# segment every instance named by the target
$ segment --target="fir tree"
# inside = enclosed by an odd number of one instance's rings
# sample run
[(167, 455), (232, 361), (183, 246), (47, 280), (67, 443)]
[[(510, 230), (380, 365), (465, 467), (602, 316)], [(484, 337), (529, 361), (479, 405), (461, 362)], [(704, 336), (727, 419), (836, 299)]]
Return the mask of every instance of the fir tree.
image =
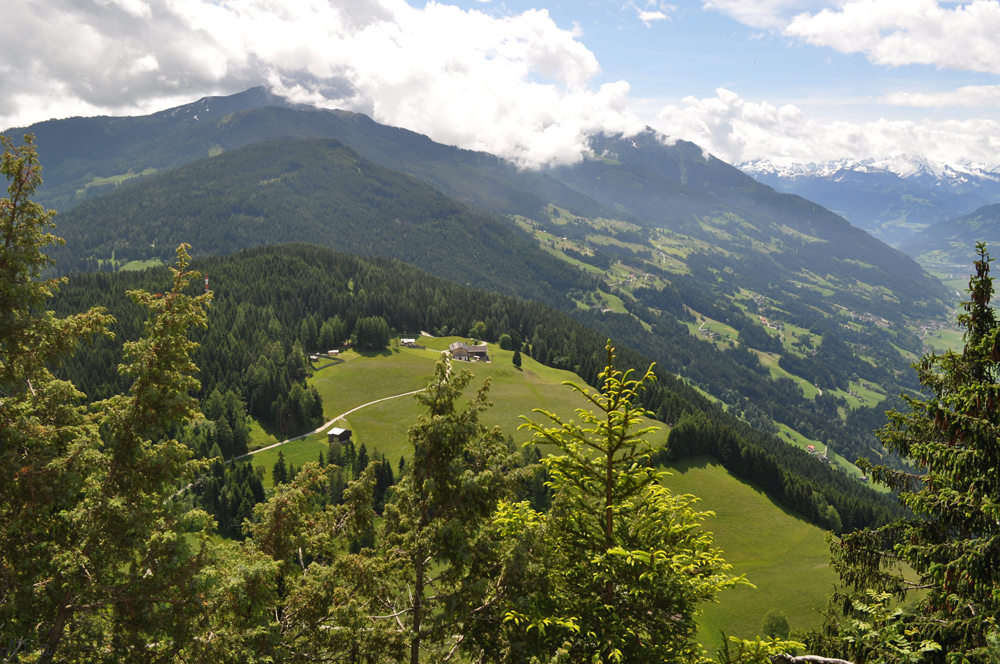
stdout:
[(279, 450), (278, 457), (272, 468), (272, 482), (274, 486), (287, 483), (289, 480), (289, 470), (285, 463), (283, 452)]

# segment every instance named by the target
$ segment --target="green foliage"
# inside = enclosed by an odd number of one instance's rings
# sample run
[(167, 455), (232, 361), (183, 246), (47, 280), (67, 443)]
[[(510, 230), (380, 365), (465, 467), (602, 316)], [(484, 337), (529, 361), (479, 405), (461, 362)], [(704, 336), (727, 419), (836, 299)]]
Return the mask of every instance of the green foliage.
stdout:
[(519, 350), (515, 349), (514, 353), (512, 357), (512, 363), (515, 367), (520, 368), (522, 364), (522, 359)]
[(126, 362), (118, 369), (131, 380), (131, 391), (80, 408), (81, 395), (72, 384), (54, 379), (46, 367), (84, 338), (103, 333), (111, 320), (97, 309), (65, 320), (39, 311), (58, 283), (36, 280), (48, 260), (41, 250), (55, 239), (44, 232), (52, 217), (30, 200), (41, 178), (30, 136), (20, 149), (4, 138), (3, 172), (11, 183), (0, 209), (2, 292), (0, 296), (0, 400), (0, 473), (5, 484), (0, 496), (0, 638), (3, 659), (18, 661), (130, 661), (173, 657), (195, 628), (207, 585), (205, 549), (193, 552), (180, 533), (205, 527), (204, 513), (190, 512), (170, 499), (178, 482), (190, 481), (202, 465), (191, 461), (186, 447), (163, 436), (176, 423), (194, 416), (196, 403), (187, 393), (196, 386), (190, 354), (197, 345), (186, 337), (189, 326), (204, 326), (208, 295), (191, 298), (182, 292), (197, 273), (188, 272), (187, 248), (180, 246), (171, 289), (158, 295), (132, 290), (131, 298), (149, 311), (143, 338), (125, 344)]
[(444, 654), (460, 644), (453, 641), (455, 635), (464, 633), (463, 625), (485, 601), (482, 596), (488, 592), (480, 580), (467, 574), (477, 555), (477, 542), (498, 500), (509, 495), (516, 460), (497, 429), (487, 433), (479, 423), (479, 414), (490, 405), (486, 398), (489, 381), (462, 408), (457, 403), (473, 375), (466, 370), (455, 373), (447, 357), (442, 357), (436, 365), (435, 376), (427, 389), (415, 397), (427, 410), (408, 432), (413, 448), (413, 461), (395, 489), (395, 499), (385, 507), (382, 541), (394, 564), (403, 574), (392, 608), (398, 613), (410, 645), (410, 664), (419, 664), (422, 652)]
[(380, 316), (361, 318), (356, 323), (351, 343), (361, 350), (374, 351), (383, 350), (388, 347), (390, 339), (390, 329), (384, 318)]
[(780, 656), (786, 656), (805, 645), (795, 641), (788, 641), (787, 637), (781, 638), (769, 637), (766, 641), (757, 636), (754, 640), (741, 639), (734, 637), (723, 641), (723, 647), (716, 653), (719, 664), (773, 664), (778, 661)]
[(789, 625), (788, 620), (784, 613), (776, 609), (771, 609), (764, 617), (761, 627), (761, 632), (767, 637), (773, 639), (781, 638), (782, 639), (787, 639), (789, 635)]
[(722, 589), (749, 583), (734, 575), (700, 525), (709, 514), (693, 510), (694, 496), (674, 496), (660, 484), (660, 474), (649, 464), (649, 448), (643, 437), (653, 429), (640, 427), (648, 411), (633, 405), (643, 384), (654, 378), (651, 368), (639, 381), (615, 368), (613, 350), (609, 342), (600, 394), (569, 384), (589, 400), (595, 411), (579, 410), (581, 425), (538, 409), (556, 425), (548, 428), (530, 421), (523, 425), (535, 431), (538, 442), (557, 445), (561, 454), (544, 458), (555, 494), (551, 511), (543, 516), (523, 504), (502, 503), (495, 519), (511, 534), (536, 538), (547, 565), (541, 580), (520, 592), (528, 599), (510, 598), (505, 620), (539, 636), (541, 649), (551, 654), (565, 647), (576, 659), (606, 662), (697, 659), (699, 651), (692, 639), (696, 630), (694, 619), (699, 602), (709, 601)]
[[(993, 291), (989, 257), (982, 243), (969, 286), (970, 297), (958, 319), (965, 328), (965, 346), (962, 353), (926, 354), (916, 366), (926, 398), (904, 396), (910, 411), (889, 413), (889, 424), (878, 433), (884, 445), (912, 462), (919, 475), (859, 462), (874, 480), (900, 491), (899, 498), (915, 515), (877, 530), (857, 532), (832, 545), (832, 562), (848, 588), (843, 595), (846, 615), (852, 622), (854, 632), (842, 631), (845, 640), (852, 648), (870, 648), (888, 661), (903, 661), (925, 650), (933, 640), (948, 652), (961, 652), (972, 661), (981, 659), (987, 646), (986, 638), (1000, 609), (996, 592), (1000, 578), (995, 552), (1000, 538), (1000, 483), (994, 470), (1000, 465), (1000, 449), (996, 444), (1000, 430), (1000, 392), (998, 365), (1000, 358), (1000, 329), (990, 303)], [(891, 595), (901, 599), (913, 588), (927, 589), (917, 600), (913, 613), (892, 609), (887, 598)], [(915, 571), (919, 579), (911, 581), (899, 571), (904, 563)]]

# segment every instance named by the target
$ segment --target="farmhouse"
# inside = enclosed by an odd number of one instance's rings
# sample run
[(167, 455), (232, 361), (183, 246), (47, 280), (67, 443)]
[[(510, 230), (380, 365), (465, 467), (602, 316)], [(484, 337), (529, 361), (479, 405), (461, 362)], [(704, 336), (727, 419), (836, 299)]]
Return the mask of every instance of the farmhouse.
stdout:
[(407, 347), (414, 347), (416, 344), (416, 338), (400, 338), (400, 345)]
[(345, 442), (351, 439), (352, 430), (348, 429), (337, 428), (335, 427), (328, 432), (328, 443), (337, 442)]
[(449, 351), (453, 358), (467, 361), (480, 360), (489, 361), (488, 346), (486, 343), (476, 345), (462, 342), (455, 342), (449, 345)]

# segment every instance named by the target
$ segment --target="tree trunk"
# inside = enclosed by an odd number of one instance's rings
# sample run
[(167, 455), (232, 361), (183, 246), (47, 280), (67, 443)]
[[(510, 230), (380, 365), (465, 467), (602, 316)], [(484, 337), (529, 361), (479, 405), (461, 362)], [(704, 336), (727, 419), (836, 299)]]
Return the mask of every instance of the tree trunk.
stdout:
[(424, 558), (422, 547), (418, 547), (416, 554), (415, 567), (415, 581), (414, 596), (412, 602), (413, 617), (412, 618), (412, 634), (410, 646), (410, 664), (419, 664), (420, 638), (420, 634), (422, 619), (422, 598), (424, 586)]

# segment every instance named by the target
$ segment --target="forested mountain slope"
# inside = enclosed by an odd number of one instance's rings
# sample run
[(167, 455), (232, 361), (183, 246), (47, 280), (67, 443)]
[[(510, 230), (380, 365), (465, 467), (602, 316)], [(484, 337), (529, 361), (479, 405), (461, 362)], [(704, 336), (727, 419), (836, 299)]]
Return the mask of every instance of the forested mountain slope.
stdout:
[[(178, 138), (194, 128), (239, 111), (268, 106), (283, 106), (287, 103), (264, 88), (254, 88), (235, 95), (203, 98), (185, 105), (138, 117), (77, 117), (39, 122), (28, 127), (7, 129), (2, 133), (17, 141), (26, 133), (33, 133), (45, 163), (45, 181), (35, 198), (46, 207), (64, 211), (87, 198), (106, 193), (128, 179), (179, 166), (219, 150), (218, 146), (203, 145), (187, 155)], [(164, 152), (164, 146), (170, 146), (169, 154)]]
[(1000, 204), (981, 206), (971, 213), (957, 218), (937, 222), (929, 226), (901, 245), (901, 249), (923, 261), (930, 262), (965, 266), (975, 254), (975, 244), (980, 241), (986, 242), (991, 248), (1000, 245)]
[[(847, 402), (865, 382), (890, 395), (913, 382), (909, 362), (896, 347), (919, 353), (920, 341), (907, 330), (900, 299), (883, 286), (853, 281), (845, 290), (833, 275), (793, 269), (810, 243), (779, 230), (781, 241), (769, 235), (741, 255), (729, 236), (707, 231), (720, 219), (743, 225), (741, 212), (711, 195), (639, 166), (611, 166), (595, 183), (622, 175), (625, 186), (645, 178), (647, 195), (630, 198), (651, 203), (648, 209), (687, 210), (683, 232), (653, 231), (651, 221), (583, 217), (549, 204), (519, 223), (542, 244), (544, 231), (565, 237), (543, 250), (502, 221), (471, 210), (411, 178), (375, 166), (333, 140), (315, 139), (250, 145), (123, 185), (114, 192), (88, 201), (58, 218), (69, 245), (52, 251), (63, 271), (121, 265), (133, 260), (168, 258), (172, 247), (183, 240), (192, 244), (196, 255), (222, 253), (267, 242), (307, 241), (361, 253), (396, 257), (450, 279), (556, 304), (600, 332), (623, 340), (691, 380), (766, 432), (779, 423), (815, 442), (831, 445), (848, 460), (883, 454), (869, 431), (857, 425)], [(411, 166), (424, 147), (437, 172), (461, 175), (460, 160), (498, 160), (437, 145), (410, 132), (383, 127), (361, 116), (341, 113), (344, 124), (357, 127), (357, 137), (372, 129), (381, 155), (394, 155)], [(258, 136), (259, 121), (273, 129), (296, 117), (314, 129), (317, 117), (336, 118), (336, 113), (264, 108), (219, 120), (247, 127), (229, 135)], [(732, 347), (698, 340), (688, 322), (708, 318), (739, 335)], [(755, 314), (799, 328), (798, 336), (762, 326)], [(884, 318), (892, 328), (857, 324), (852, 309), (860, 316)], [(574, 250), (586, 263), (602, 256), (604, 272), (570, 257)], [(207, 124), (185, 130), (195, 147), (197, 132), (216, 130)], [(838, 265), (879, 277), (882, 273), (845, 262)], [(524, 209), (534, 209), (540, 199), (527, 196)], [(623, 308), (600, 312), (606, 300)], [(780, 353), (780, 368), (764, 366)], [(753, 181), (737, 172), (736, 184)]]
[[(938, 325), (950, 294), (909, 259), (813, 203), (769, 189), (689, 143), (671, 143), (650, 131), (631, 138), (596, 137), (594, 157), (574, 166), (540, 172), (522, 171), (495, 156), (441, 145), (411, 131), (381, 125), (358, 113), (272, 106), (261, 90), (106, 125), (115, 146), (90, 163), (91, 175), (77, 198), (112, 189), (59, 216), (60, 230), (71, 243), (55, 253), (63, 271), (113, 269), (132, 261), (167, 258), (178, 241), (192, 242), (196, 254), (221, 253), (268, 242), (307, 241), (361, 253), (394, 256), (452, 280), (553, 303), (597, 331), (623, 339), (717, 399), (765, 432), (779, 429), (798, 444), (828, 445), (851, 463), (859, 456), (882, 458), (883, 451), (870, 432), (882, 420), (880, 401), (916, 384), (910, 364), (920, 353), (925, 329)], [(337, 136), (354, 150), (350, 157), (330, 157), (339, 150), (326, 136)], [(507, 218), (470, 210), (441, 192)], [(56, 169), (63, 169), (71, 150), (63, 149)], [(385, 168), (408, 173), (432, 188)], [(156, 129), (142, 136), (143, 122)]]
[(251, 145), (128, 185), (110, 194), (86, 202), (59, 218), (59, 227), (68, 244), (52, 252), (62, 269), (97, 269), (98, 262), (113, 257), (119, 262), (167, 257), (182, 241), (192, 245), (195, 256), (225, 253), (255, 245), (292, 241), (316, 242), (351, 252), (396, 257), (455, 281), (550, 302), (559, 302), (570, 288), (589, 287), (594, 279), (544, 252), (508, 224), (472, 210), (415, 179), (372, 164), (332, 138)]
[[(726, 262), (739, 276), (778, 287), (806, 271), (816, 273), (837, 287), (828, 299), (832, 304), (857, 308), (861, 299), (876, 315), (941, 315), (950, 296), (947, 290), (908, 256), (875, 239), (828, 210), (799, 196), (779, 193), (687, 141), (664, 142), (666, 138), (650, 130), (632, 137), (598, 136), (591, 143), (596, 156), (582, 165), (557, 169), (553, 175), (604, 202), (648, 221), (652, 225), (710, 242), (716, 255), (726, 254)], [(856, 286), (861, 283), (890, 292), (865, 292)]]
[(542, 172), (520, 169), (511, 163), (487, 153), (464, 150), (434, 142), (426, 136), (405, 129), (383, 125), (362, 114), (292, 106), (260, 87), (229, 97), (215, 97), (138, 118), (74, 118), (47, 122), (3, 132), (18, 139), (25, 132), (34, 132), (48, 163), (46, 181), (37, 198), (46, 206), (65, 211), (85, 200), (111, 191), (124, 182), (177, 168), (196, 160), (252, 144), (282, 139), (336, 138), (379, 165), (413, 175), (444, 192), (471, 205), (506, 214), (536, 215), (551, 202), (586, 215), (609, 212), (593, 199), (570, 188)]

